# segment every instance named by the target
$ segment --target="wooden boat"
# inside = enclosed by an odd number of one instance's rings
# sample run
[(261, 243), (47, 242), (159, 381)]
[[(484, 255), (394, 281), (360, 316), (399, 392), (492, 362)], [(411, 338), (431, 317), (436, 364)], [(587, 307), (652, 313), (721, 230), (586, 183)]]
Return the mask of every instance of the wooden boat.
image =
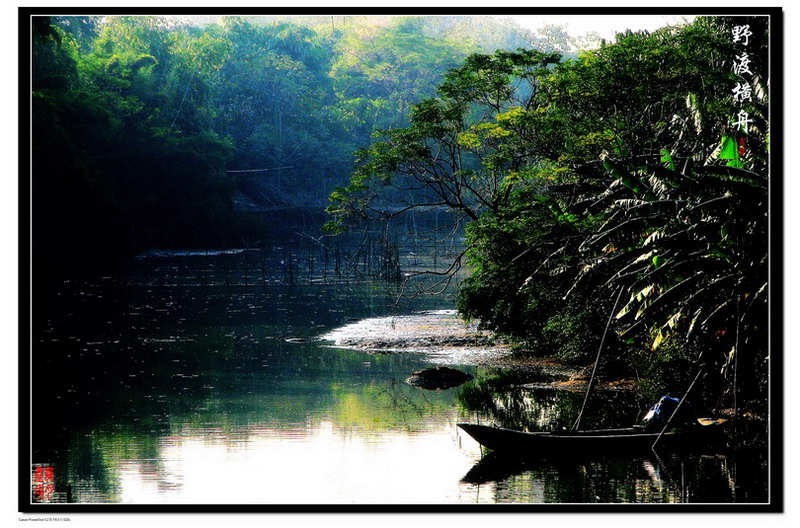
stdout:
[[(658, 437), (660, 432), (647, 430), (642, 427), (594, 430), (539, 432), (526, 432), (482, 425), (461, 423), (457, 425), (479, 443), (494, 452), (511, 453), (528, 456), (556, 455), (566, 453), (586, 453), (632, 451), (650, 449)], [(658, 446), (693, 444), (712, 441), (714, 436), (721, 433), (722, 425), (728, 420), (716, 418), (698, 418), (697, 423), (685, 428), (666, 431), (658, 442)]]

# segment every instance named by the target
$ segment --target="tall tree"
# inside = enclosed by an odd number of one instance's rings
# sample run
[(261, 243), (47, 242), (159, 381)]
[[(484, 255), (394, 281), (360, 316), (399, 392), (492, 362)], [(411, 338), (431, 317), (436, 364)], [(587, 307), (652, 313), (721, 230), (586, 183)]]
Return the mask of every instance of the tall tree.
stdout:
[[(764, 19), (711, 18), (680, 27), (619, 35), (616, 42), (556, 65), (557, 57), (531, 51), (472, 56), (440, 86), (439, 97), (413, 107), (410, 126), (387, 132), (383, 140), (364, 150), (350, 186), (333, 194), (331, 210), (340, 226), (350, 217), (392, 216), (419, 207), (445, 207), (469, 219), (467, 256), (473, 268), (471, 277), (462, 284), (459, 306), (465, 315), (480, 318), (484, 325), (517, 335), (542, 352), (548, 347), (575, 361), (586, 357), (593, 348), (585, 337), (602, 330), (597, 308), (607, 311), (616, 291), (628, 292), (614, 323), (620, 334), (616, 344), (628, 364), (655, 379), (663, 371), (686, 375), (697, 361), (711, 362), (725, 372), (745, 348), (752, 388), (765, 381), (767, 261), (767, 30)], [(749, 84), (754, 95), (746, 100), (734, 96), (744, 78), (730, 66), (738, 53), (731, 31), (742, 24), (751, 29)], [(733, 125), (741, 111), (750, 117), (746, 128)], [(735, 161), (724, 149), (737, 142)]]

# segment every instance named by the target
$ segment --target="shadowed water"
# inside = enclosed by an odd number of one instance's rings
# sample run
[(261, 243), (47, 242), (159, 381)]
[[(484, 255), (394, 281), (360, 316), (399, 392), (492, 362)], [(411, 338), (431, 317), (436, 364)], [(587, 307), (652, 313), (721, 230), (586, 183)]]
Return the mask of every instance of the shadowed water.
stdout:
[[(727, 451), (607, 460), (513, 461), (486, 459), (479, 446), (455, 427), (459, 421), (477, 421), (528, 429), (553, 429), (571, 421), (582, 397), (577, 393), (532, 387), (531, 382), (551, 380), (554, 374), (532, 369), (504, 369), (479, 366), (476, 357), (418, 353), (379, 353), (334, 347), (317, 337), (366, 318), (398, 318), (423, 310), (442, 310), (451, 308), (451, 297), (423, 297), (397, 306), (395, 283), (334, 273), (334, 261), (277, 248), (272, 250), (146, 254), (130, 269), (111, 276), (60, 283), (34, 308), (32, 501), (157, 504), (424, 504), (516, 502), (722, 502), (767, 500), (764, 453), (759, 450), (745, 456)], [(600, 396), (587, 412), (593, 425), (629, 425), (644, 405), (630, 392)], [(455, 390), (427, 391), (403, 383), (415, 370), (446, 362), (476, 377)]]

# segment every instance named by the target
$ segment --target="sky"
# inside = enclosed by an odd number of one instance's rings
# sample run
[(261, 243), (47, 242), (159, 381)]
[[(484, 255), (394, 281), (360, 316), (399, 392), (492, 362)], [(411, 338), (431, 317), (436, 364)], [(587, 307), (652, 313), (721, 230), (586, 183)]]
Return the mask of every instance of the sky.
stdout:
[[(524, 28), (535, 30), (545, 25), (565, 26), (568, 33), (573, 36), (577, 36), (596, 31), (603, 39), (613, 39), (615, 33), (624, 31), (625, 29), (638, 30), (652, 30), (672, 24), (690, 21), (694, 16), (650, 15), (621, 15), (617, 14), (601, 15), (596, 14), (588, 15), (497, 15), (493, 18), (502, 19), (512, 19)], [(217, 20), (220, 16), (208, 15), (192, 16), (193, 19), (208, 22)], [(293, 16), (314, 15), (313, 9), (306, 13), (298, 12)], [(454, 9), (452, 14), (461, 14), (458, 9)], [(183, 19), (186, 15), (177, 17)]]
[(577, 36), (596, 31), (602, 39), (613, 40), (615, 33), (622, 32), (627, 29), (635, 30), (646, 30), (650, 31), (658, 28), (683, 22), (692, 17), (657, 15), (594, 15), (522, 15), (502, 17), (497, 18), (510, 18), (514, 20), (521, 26), (528, 29), (535, 30), (545, 25), (552, 25), (565, 26), (567, 33), (573, 36)]
[[(524, 28), (535, 31), (545, 25), (564, 26), (567, 33), (571, 36), (580, 36), (594, 31), (602, 38), (613, 41), (616, 33), (623, 32), (627, 29), (651, 31), (661, 27), (690, 21), (694, 16), (652, 15), (621, 15), (617, 14), (601, 15), (596, 14), (588, 15), (498, 15), (493, 17), (499, 19), (511, 19)], [(207, 22), (213, 21), (220, 17), (214, 16), (192, 17)], [(459, 14), (459, 9), (454, 9), (454, 14)], [(307, 14), (313, 14), (313, 10), (309, 10)], [(303, 15), (299, 11), (296, 16)]]
[[(567, 33), (573, 36), (580, 36), (592, 32), (598, 33), (600, 37), (612, 41), (615, 33), (622, 32), (627, 29), (651, 31), (664, 26), (687, 22), (691, 21), (695, 16), (671, 15), (658, 15), (580, 14), (575, 15), (493, 15), (498, 19), (512, 19), (524, 28), (535, 30), (545, 25), (565, 26)], [(219, 16), (207, 15), (206, 16), (192, 17), (207, 22), (217, 20)], [(314, 11), (309, 9), (307, 13), (298, 12), (293, 16), (314, 15)], [(462, 14), (458, 9), (454, 9), (452, 14)]]

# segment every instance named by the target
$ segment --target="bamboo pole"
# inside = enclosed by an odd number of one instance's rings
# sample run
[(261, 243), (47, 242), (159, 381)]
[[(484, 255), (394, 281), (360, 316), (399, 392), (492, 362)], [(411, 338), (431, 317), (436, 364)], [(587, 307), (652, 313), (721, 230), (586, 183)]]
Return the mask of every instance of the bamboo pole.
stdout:
[(733, 410), (732, 421), (735, 425), (738, 415), (738, 366), (740, 349), (739, 345), (740, 325), (739, 301), (737, 297), (737, 312), (736, 329), (734, 351), (733, 380)]
[(669, 426), (671, 422), (678, 412), (685, 400), (704, 370), (705, 364), (702, 364), (699, 369), (697, 374), (684, 395), (683, 396), (665, 424), (658, 436), (652, 445), (650, 449), (654, 449)]
[(623, 287), (620, 286), (618, 294), (605, 328), (596, 357), (587, 389), (581, 409), (575, 422), (572, 429), (573, 431), (577, 431), (580, 425), (581, 420), (592, 389), (594, 385), (595, 376), (601, 356), (607, 333), (609, 329), (617, 307), (618, 303), (623, 291)]

